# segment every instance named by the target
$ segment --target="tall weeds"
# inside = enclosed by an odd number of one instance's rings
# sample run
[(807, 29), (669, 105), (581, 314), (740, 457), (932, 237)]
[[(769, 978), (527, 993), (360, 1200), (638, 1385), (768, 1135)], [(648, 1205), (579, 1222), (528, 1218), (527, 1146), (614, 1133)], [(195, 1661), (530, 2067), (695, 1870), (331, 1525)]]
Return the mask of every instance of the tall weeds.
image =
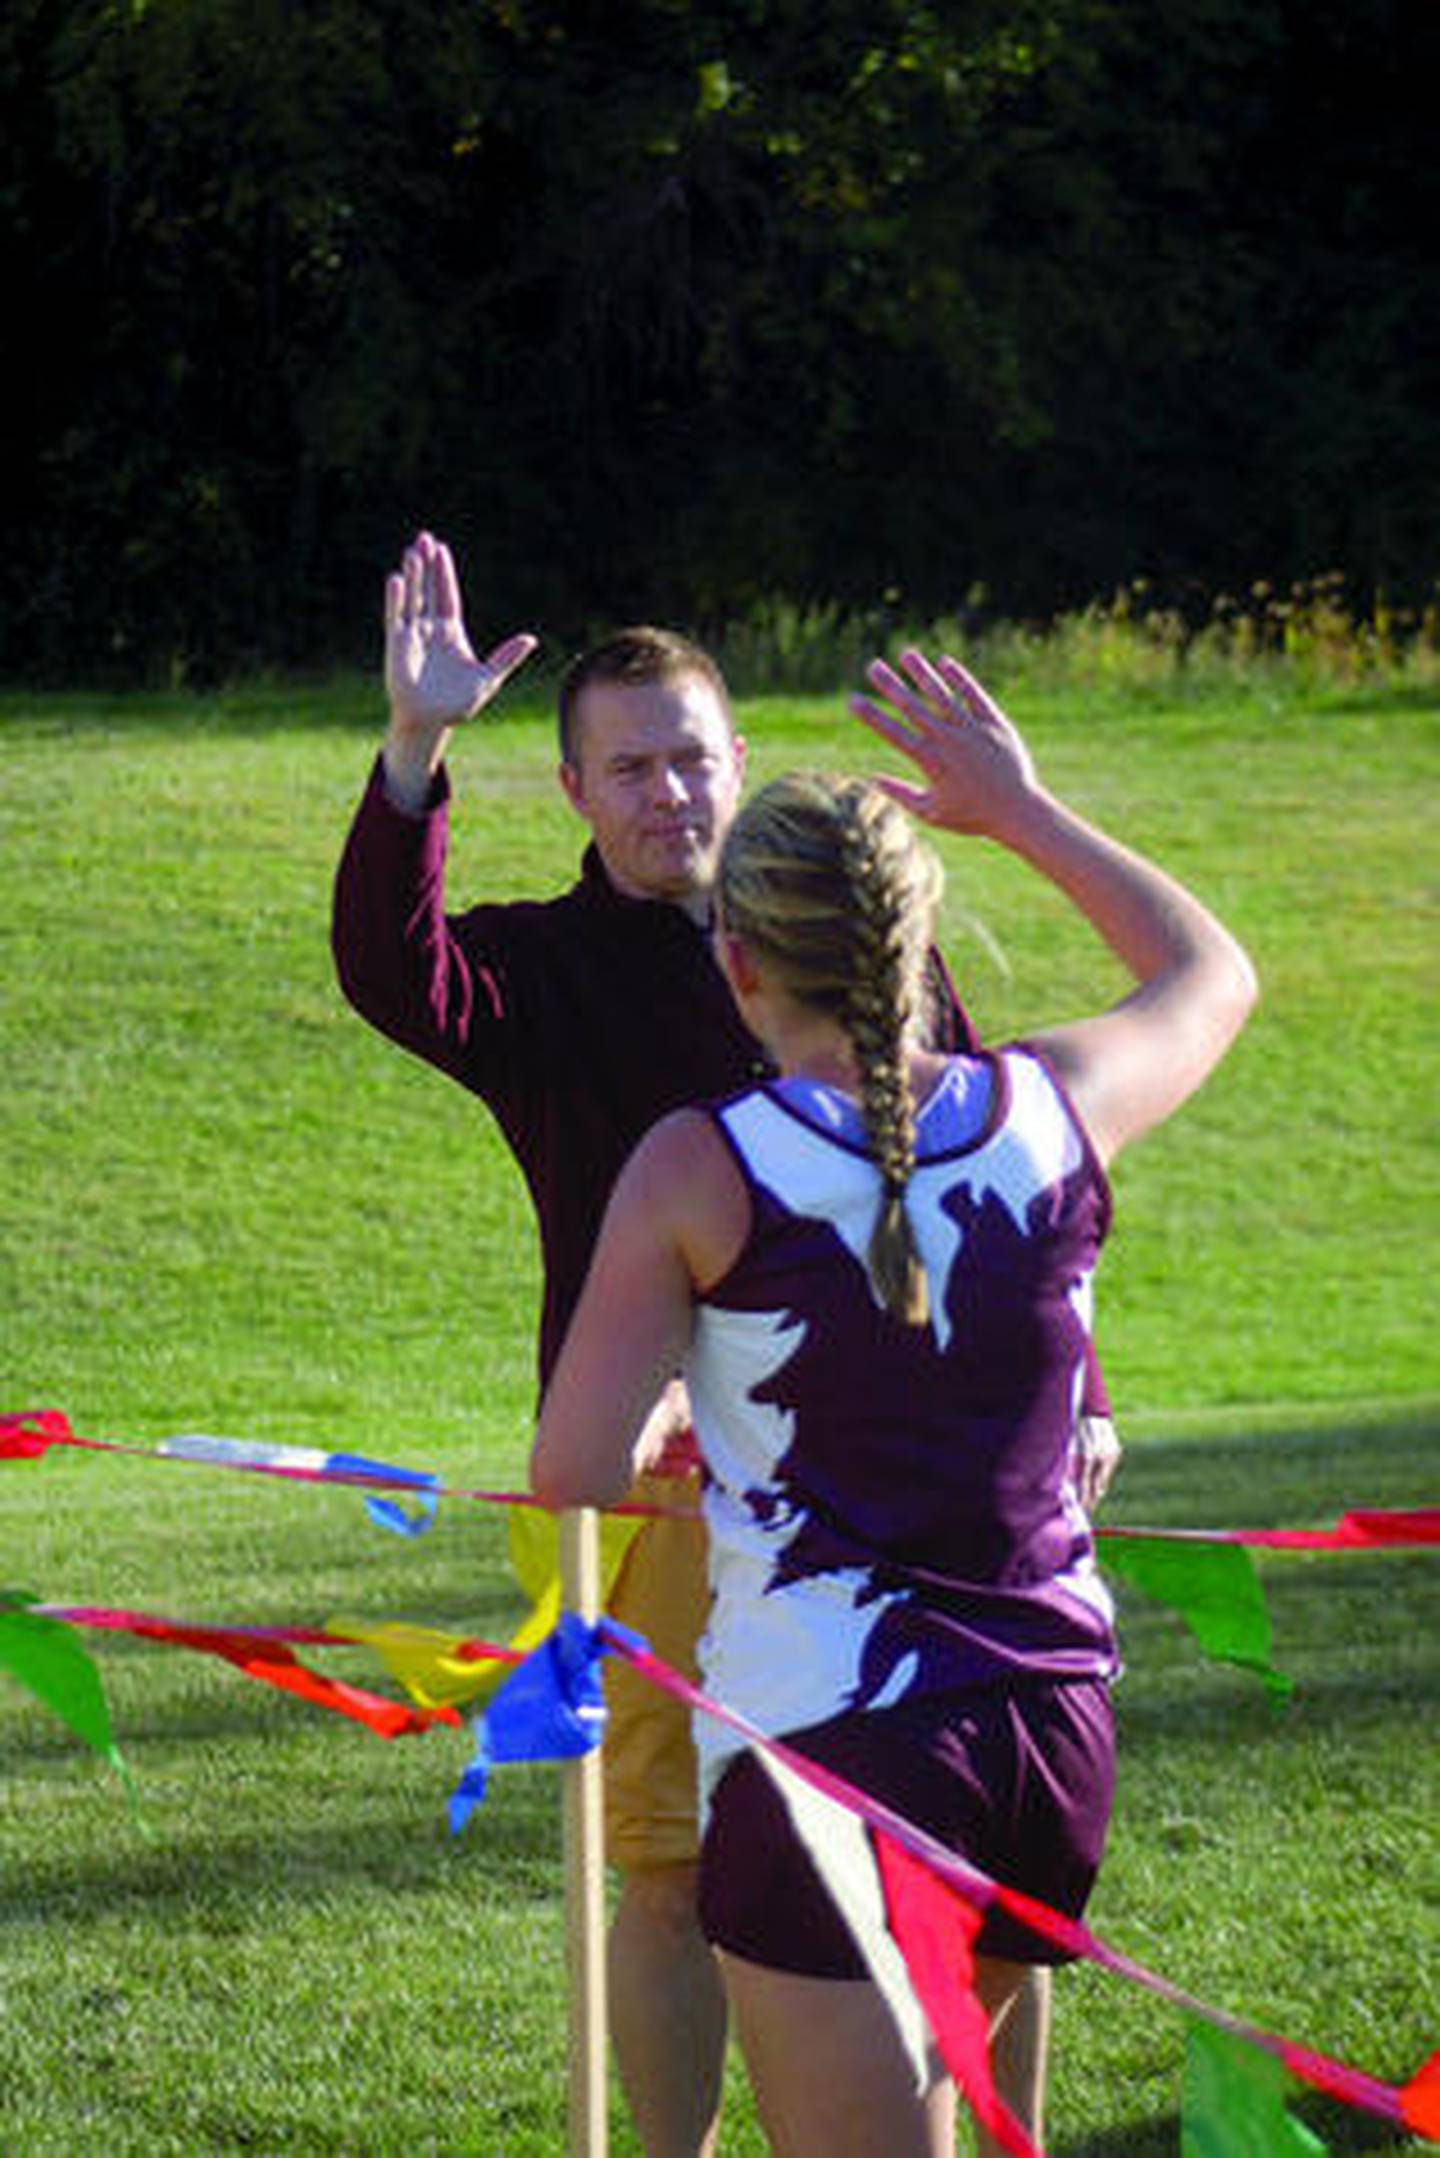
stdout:
[(893, 609), (845, 610), (831, 604), (806, 606), (782, 599), (765, 600), (723, 627), (714, 640), (737, 695), (830, 693), (853, 685), (875, 653), (893, 653), (907, 643), (958, 652), (983, 675), (1014, 688), (1200, 696), (1252, 691), (1306, 696), (1383, 682), (1412, 691), (1440, 688), (1440, 579), (1423, 609), (1395, 608), (1381, 596), (1367, 609), (1351, 604), (1342, 575), (1330, 572), (1282, 589), (1259, 580), (1241, 595), (1220, 594), (1200, 613), (1169, 603), (1138, 578), (1110, 598), (1039, 624), (988, 618), (980, 600), (956, 614), (917, 624)]

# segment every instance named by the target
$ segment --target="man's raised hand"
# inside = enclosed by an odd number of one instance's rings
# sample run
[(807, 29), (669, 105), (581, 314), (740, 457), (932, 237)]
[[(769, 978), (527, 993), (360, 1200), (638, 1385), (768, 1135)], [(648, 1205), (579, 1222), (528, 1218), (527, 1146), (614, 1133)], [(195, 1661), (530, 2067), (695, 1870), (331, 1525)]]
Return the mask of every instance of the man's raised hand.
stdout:
[(427, 532), (421, 532), (405, 553), (400, 569), (388, 578), (385, 591), (385, 682), (394, 724), (409, 731), (436, 733), (474, 715), (496, 694), (506, 679), (536, 649), (537, 639), (525, 632), (506, 639), (481, 660), (476, 658), (465, 630), (454, 563), (448, 546)]
[(483, 660), (476, 658), (465, 630), (454, 563), (448, 546), (423, 530), (406, 551), (400, 568), (387, 579), (385, 591), (385, 684), (390, 706), (390, 723), (383, 749), (386, 792), (400, 809), (418, 814), (426, 805), (453, 726), (477, 713), (534, 650), (539, 640), (527, 633), (516, 634), (495, 647)]

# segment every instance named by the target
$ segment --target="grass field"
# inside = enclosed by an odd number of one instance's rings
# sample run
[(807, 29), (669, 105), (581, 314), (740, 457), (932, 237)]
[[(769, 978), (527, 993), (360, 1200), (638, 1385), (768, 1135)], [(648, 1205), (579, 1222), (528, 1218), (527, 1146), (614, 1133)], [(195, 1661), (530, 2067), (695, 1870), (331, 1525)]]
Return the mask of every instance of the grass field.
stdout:
[[(56, 1404), (83, 1433), (140, 1442), (190, 1429), (360, 1450), (493, 1485), (517, 1479), (528, 1440), (537, 1259), (524, 1194), (481, 1110), (362, 1028), (333, 989), (326, 945), (330, 873), (380, 727), (373, 692), (349, 686), (183, 700), (0, 699), (5, 1215), (0, 1241), (0, 1409)], [(1060, 788), (1193, 880), (1249, 944), (1265, 998), (1241, 1046), (1204, 1096), (1117, 1172), (1118, 1227), (1102, 1273), (1101, 1346), (1129, 1455), (1107, 1519), (1171, 1524), (1327, 1522), (1343, 1507), (1437, 1499), (1435, 704), (1381, 684), (1305, 700), (1267, 685), (1219, 696), (1031, 693), (1015, 710)], [(557, 1785), (548, 1769), (507, 1774), (461, 1841), (447, 1838), (443, 1802), (470, 1748), (459, 1733), (382, 1744), (199, 1659), (115, 1640), (98, 1650), (144, 1819), (58, 1723), (0, 1675), (0, 2150), (544, 2153), (564, 2148), (564, 2071)], [(1396, 2081), (1439, 2045), (1436, 1689), (1440, 1570), (1428, 1554), (1265, 1560), (1278, 1661), (1298, 1683), (1283, 1716), (1242, 1675), (1205, 1663), (1168, 1613), (1125, 1598), (1121, 1805), (1092, 1920), (1105, 1937), (1206, 1999)], [(0, 1469), (0, 1586), (223, 1622), (405, 1617), (494, 1636), (519, 1615), (497, 1510), (451, 1505), (418, 1543), (384, 1537), (350, 1494), (116, 1459), (62, 1454)], [(1138, 2158), (1175, 2151), (1183, 2032), (1171, 2010), (1083, 1967), (1060, 1985), (1050, 2149), (1066, 2158)], [(1114, 984), (1111, 966), (1044, 890), (986, 850), (948, 842), (947, 949), (992, 1038), (1086, 1008)], [(521, 701), (458, 750), (454, 894), (557, 890), (571, 875), (578, 831), (553, 786), (550, 731)], [(748, 704), (753, 770), (877, 760), (830, 700)], [(1402, 2147), (1361, 2116), (1302, 2099), (1300, 2113), (1338, 2151)], [(724, 2149), (761, 2148), (737, 2072)]]

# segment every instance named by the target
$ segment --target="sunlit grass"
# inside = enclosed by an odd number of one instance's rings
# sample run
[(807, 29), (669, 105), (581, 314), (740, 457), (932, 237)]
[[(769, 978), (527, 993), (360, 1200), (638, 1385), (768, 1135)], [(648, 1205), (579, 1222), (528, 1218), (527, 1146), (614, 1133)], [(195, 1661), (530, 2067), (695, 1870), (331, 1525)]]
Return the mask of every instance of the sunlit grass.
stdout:
[[(0, 702), (5, 1212), (0, 1241), (0, 1408), (58, 1404), (83, 1433), (139, 1441), (190, 1429), (353, 1448), (498, 1486), (519, 1475), (531, 1406), (537, 1258), (524, 1192), (482, 1110), (361, 1027), (334, 990), (325, 940), (332, 866), (379, 731), (373, 691), (347, 686), (188, 701)], [(1434, 706), (1389, 682), (1307, 702), (1256, 677), (1232, 700), (1043, 683), (1020, 672), (1014, 698), (1044, 768), (1081, 803), (1197, 881), (1251, 946), (1265, 994), (1252, 1028), (1211, 1089), (1117, 1172), (1118, 1229), (1101, 1278), (1101, 1347), (1130, 1453), (1111, 1518), (1185, 1523), (1326, 1520), (1345, 1506), (1435, 1499)], [(504, 1776), (461, 1843), (447, 1838), (443, 1803), (469, 1749), (461, 1733), (383, 1744), (198, 1659), (112, 1640), (97, 1648), (144, 1818), (58, 1724), (0, 1676), (0, 1993), (7, 2035), (0, 2145), (16, 2150), (550, 2153), (563, 2147), (563, 1994), (555, 1778), (547, 1769)], [(1283, 1720), (1242, 1676), (1204, 1665), (1168, 1615), (1127, 1601), (1120, 1813), (1093, 1920), (1106, 1936), (1202, 1995), (1396, 2080), (1436, 2045), (1436, 1570), (1430, 1557), (1264, 1561), (1280, 1662), (1300, 1689)], [(343, 1611), (502, 1634), (518, 1610), (497, 1513), (453, 1503), (418, 1543), (384, 1537), (348, 1495), (96, 1456), (0, 1467), (0, 1585), (199, 1618), (315, 1623)], [(990, 850), (948, 841), (947, 948), (991, 1037), (1083, 1010), (1115, 983), (1114, 969), (1057, 902)], [(1055, 2152), (1133, 2158), (1175, 2150), (1181, 2034), (1172, 2013), (1088, 1969), (1062, 1985), (1052, 2123)], [(559, 890), (572, 874), (578, 831), (555, 790), (550, 726), (519, 704), (457, 751), (456, 895)], [(836, 703), (764, 698), (744, 708), (757, 777), (794, 763), (881, 763)], [(1336, 2149), (1396, 2148), (1355, 2116), (1307, 2111)], [(760, 2148), (738, 2080), (726, 2150)]]

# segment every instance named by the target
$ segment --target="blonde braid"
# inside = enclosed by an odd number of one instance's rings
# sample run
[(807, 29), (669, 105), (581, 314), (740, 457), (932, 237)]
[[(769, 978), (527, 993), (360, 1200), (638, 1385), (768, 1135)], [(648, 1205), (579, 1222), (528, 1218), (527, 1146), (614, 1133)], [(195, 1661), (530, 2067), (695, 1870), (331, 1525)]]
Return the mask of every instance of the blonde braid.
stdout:
[(906, 1042), (914, 1020), (925, 942), (916, 935), (917, 853), (910, 828), (896, 807), (878, 789), (846, 787), (840, 802), (842, 852), (851, 893), (856, 930), (855, 963), (845, 1021), (859, 1067), (862, 1113), (882, 1179), (882, 1200), (869, 1247), (870, 1267), (882, 1305), (905, 1323), (925, 1324), (929, 1317), (928, 1285), (905, 1201), (914, 1164), (915, 1124), (905, 1059)]
[(861, 1111), (882, 1178), (882, 1199), (868, 1254), (872, 1278), (883, 1308), (910, 1324), (928, 1319), (928, 1290), (904, 1200), (914, 1161), (914, 1121), (905, 1066), (905, 1043), (916, 1014), (940, 878), (939, 864), (895, 804), (877, 788), (860, 781), (800, 773), (772, 783), (753, 798), (733, 827), (722, 855), (718, 893), (725, 925), (770, 959), (791, 995), (838, 1020), (852, 1043), (861, 1077)]

